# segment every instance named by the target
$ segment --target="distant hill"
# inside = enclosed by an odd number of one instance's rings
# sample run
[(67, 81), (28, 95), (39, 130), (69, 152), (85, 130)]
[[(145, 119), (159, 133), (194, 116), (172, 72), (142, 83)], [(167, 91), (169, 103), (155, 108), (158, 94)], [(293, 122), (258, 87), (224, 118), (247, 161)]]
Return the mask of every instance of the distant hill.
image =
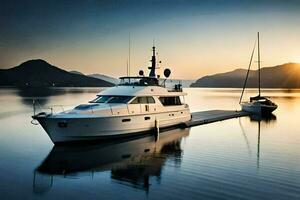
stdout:
[[(106, 81), (115, 85), (119, 83), (119, 79), (109, 76), (101, 74), (92, 74), (88, 75), (85, 76), (87, 76), (99, 79)], [(74, 71), (68, 71), (71, 73), (75, 74), (86, 75), (78, 71), (72, 70)]]
[(118, 84), (119, 83), (119, 79), (109, 76), (101, 74), (91, 74), (87, 76), (91, 77), (107, 81), (108, 82), (115, 84)]
[[(268, 88), (300, 88), (300, 64), (296, 63), (288, 63), (272, 67), (267, 67), (261, 68), (261, 87)], [(203, 77), (199, 79), (194, 83), (191, 84), (191, 87), (225, 87), (238, 88), (242, 87), (246, 76), (247, 70), (245, 69), (236, 69), (236, 70), (224, 73), (217, 74)], [(251, 70), (249, 73), (249, 77), (247, 83), (247, 87), (253, 88), (258, 86), (258, 70)]]
[(114, 85), (104, 80), (101, 80), (83, 75), (71, 73), (54, 66), (41, 59), (35, 60), (30, 60), (23, 63), (18, 66), (8, 69), (0, 69), (0, 86), (30, 87), (49, 87), (53, 86), (58, 87), (109, 87)]

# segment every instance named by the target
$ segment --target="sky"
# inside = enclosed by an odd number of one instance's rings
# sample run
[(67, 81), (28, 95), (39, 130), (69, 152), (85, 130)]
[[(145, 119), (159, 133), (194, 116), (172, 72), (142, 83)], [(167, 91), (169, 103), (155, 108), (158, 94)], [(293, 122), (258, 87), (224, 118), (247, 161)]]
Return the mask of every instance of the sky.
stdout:
[(125, 75), (129, 51), (129, 33), (131, 42), (130, 61), (131, 75), (137, 75), (140, 69), (146, 71), (151, 57), (151, 49), (154, 39), (158, 52), (158, 58), (162, 61), (159, 71), (162, 75), (163, 68), (170, 68), (172, 72), (171, 78), (196, 79), (206, 75), (224, 72), (239, 68), (247, 68), (258, 30), (261, 36), (261, 54), (262, 66), (272, 66), (289, 62), (300, 62), (300, 1), (294, 0), (262, 0), (258, 1), (216, 0), (205, 1), (191, 0), (121, 0), (99, 1), (88, 0), (82, 1), (69, 0), (35, 1), (30, 0), (18, 1), (14, 0), (6, 1), (0, 0), (0, 69), (10, 68), (30, 59), (43, 59), (51, 64), (67, 70), (76, 70), (86, 74), (99, 73), (117, 77)]

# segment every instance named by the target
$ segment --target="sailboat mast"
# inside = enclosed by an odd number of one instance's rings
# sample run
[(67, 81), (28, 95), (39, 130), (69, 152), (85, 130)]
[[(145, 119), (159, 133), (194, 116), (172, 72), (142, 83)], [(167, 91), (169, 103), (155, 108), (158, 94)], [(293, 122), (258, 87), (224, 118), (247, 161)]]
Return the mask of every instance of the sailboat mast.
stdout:
[(259, 32), (257, 33), (258, 41), (258, 82), (259, 96), (261, 95), (261, 81), (260, 78), (261, 80), (260, 67), (260, 61), (261, 63), (260, 58), (260, 43), (259, 36)]

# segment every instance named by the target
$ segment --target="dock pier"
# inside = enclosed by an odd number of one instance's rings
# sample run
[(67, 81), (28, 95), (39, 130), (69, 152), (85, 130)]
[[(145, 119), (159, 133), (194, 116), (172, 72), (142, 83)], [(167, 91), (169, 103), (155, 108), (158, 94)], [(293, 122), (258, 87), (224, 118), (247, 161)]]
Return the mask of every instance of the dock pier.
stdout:
[(226, 110), (208, 110), (210, 111), (206, 111), (194, 112), (192, 114), (192, 119), (189, 121), (184, 123), (183, 126), (186, 127), (191, 127), (195, 126), (202, 125), (219, 121), (246, 116), (249, 116), (250, 114), (250, 113), (242, 111)]

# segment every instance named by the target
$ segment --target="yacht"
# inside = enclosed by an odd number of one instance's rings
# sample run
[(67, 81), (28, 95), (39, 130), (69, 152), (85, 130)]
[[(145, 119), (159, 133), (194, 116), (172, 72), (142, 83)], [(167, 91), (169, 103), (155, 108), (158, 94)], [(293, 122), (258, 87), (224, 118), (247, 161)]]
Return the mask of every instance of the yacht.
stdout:
[(159, 78), (156, 74), (157, 64), (155, 46), (153, 46), (151, 63), (149, 75), (145, 76), (142, 70), (139, 72), (139, 76), (131, 76), (121, 77), (118, 85), (104, 90), (97, 94), (97, 96), (86, 104), (79, 105), (72, 109), (57, 114), (44, 112), (32, 116), (33, 119), (38, 121), (47, 133), (54, 144), (69, 142), (89, 141), (134, 135), (155, 130), (177, 126), (191, 119), (191, 115), (189, 107), (184, 101), (186, 93), (182, 91), (181, 84), (176, 84), (171, 88), (165, 88), (165, 81), (170, 75), (171, 71), (168, 69), (164, 69), (165, 80), (160, 83)]
[(270, 115), (273, 111), (277, 109), (278, 106), (268, 98), (263, 96), (261, 96), (261, 87), (260, 80), (261, 82), (260, 63), (260, 49), (259, 32), (257, 33), (258, 53), (258, 95), (253, 97), (250, 97), (250, 101), (246, 102), (241, 102), (247, 82), (252, 61), (256, 43), (253, 49), (251, 57), (250, 62), (244, 83), (243, 89), (242, 92), (240, 99), (240, 103), (242, 110), (253, 114), (264, 115)]

